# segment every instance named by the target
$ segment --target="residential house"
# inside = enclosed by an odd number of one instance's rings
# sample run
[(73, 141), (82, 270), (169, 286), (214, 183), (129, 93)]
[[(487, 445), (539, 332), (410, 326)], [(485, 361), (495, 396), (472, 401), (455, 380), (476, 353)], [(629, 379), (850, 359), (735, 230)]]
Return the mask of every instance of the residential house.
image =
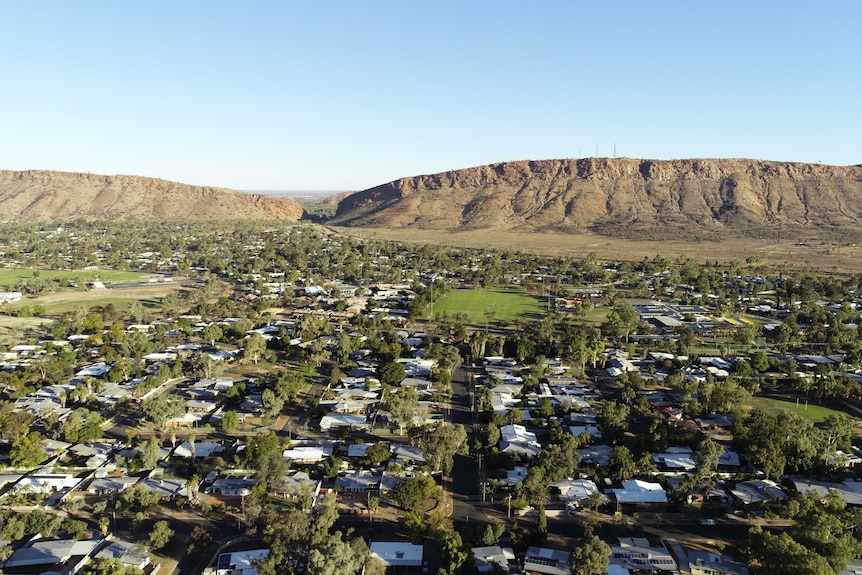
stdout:
[(333, 454), (334, 444), (330, 442), (318, 445), (298, 445), (283, 451), (283, 457), (296, 464), (312, 464), (321, 462)]
[(542, 450), (535, 434), (527, 431), (525, 427), (521, 425), (514, 424), (504, 426), (500, 428), (501, 438), (499, 445), (500, 452), (507, 453), (518, 456), (522, 456), (530, 458), (536, 456)]
[(526, 574), (569, 575), (570, 573), (569, 553), (564, 551), (539, 547), (529, 547), (523, 560), (523, 567)]
[(376, 557), (387, 567), (406, 568), (419, 568), (426, 565), (424, 558), (424, 546), (400, 541), (373, 541), (370, 545), (371, 554)]
[(136, 477), (105, 477), (103, 478), (97, 478), (92, 480), (86, 489), (87, 493), (97, 495), (112, 495), (120, 493), (138, 482), (140, 478)]
[(72, 539), (56, 540), (34, 539), (14, 552), (3, 565), (3, 573), (9, 574), (30, 573), (76, 572), (85, 564), (89, 555), (102, 543), (103, 539), (76, 540)]
[(203, 575), (258, 575), (258, 572), (253, 565), (255, 561), (265, 559), (270, 553), (270, 549), (258, 549), (251, 550), (219, 554), (215, 567), (208, 567), (203, 571)]
[(233, 477), (223, 477), (215, 480), (210, 487), (205, 488), (205, 493), (210, 494), (226, 496), (248, 496), (256, 483), (253, 479), (242, 477), (243, 478)]
[(751, 481), (737, 483), (736, 487), (730, 491), (734, 497), (745, 506), (761, 504), (765, 502), (777, 501), (786, 497), (787, 495), (784, 491), (780, 489), (776, 483), (770, 480), (753, 480)]
[(552, 484), (551, 487), (556, 490), (559, 500), (573, 504), (577, 504), (588, 498), (595, 493), (599, 493), (599, 489), (593, 481), (588, 479), (574, 479), (568, 478), (568, 479)]
[(629, 537), (627, 538), (619, 538), (616, 544), (611, 545), (611, 551), (610, 562), (621, 566), (632, 571), (667, 572), (675, 572), (679, 567), (667, 548), (662, 542), (652, 543), (647, 538), (637, 537)]
[(496, 546), (478, 547), (472, 548), (476, 570), (480, 573), (492, 573), (501, 571), (504, 573), (508, 573), (512, 571), (517, 571), (517, 561), (512, 548), (505, 548), (495, 545)]
[(696, 465), (693, 458), (691, 448), (685, 447), (670, 447), (663, 453), (657, 453), (652, 456), (652, 460), (660, 470), (676, 472), (685, 471), (691, 471), (695, 469)]
[(328, 413), (321, 418), (319, 426), (322, 431), (327, 431), (331, 429), (347, 427), (353, 429), (363, 429), (368, 427), (367, 418), (363, 415), (344, 414), (334, 413)]
[(653, 483), (636, 479), (622, 482), (623, 489), (613, 489), (612, 492), (619, 505), (627, 505), (642, 508), (661, 507), (667, 504), (667, 495), (663, 487), (658, 483)]
[(688, 550), (688, 569), (691, 575), (749, 575), (749, 570), (747, 565), (735, 561), (729, 556), (697, 550)]
[(118, 560), (126, 567), (134, 567), (143, 571), (150, 563), (150, 558), (148, 554), (140, 552), (142, 548), (139, 544), (123, 541), (113, 541), (98, 551), (95, 556), (96, 559), (114, 559)]
[(340, 487), (344, 493), (363, 493), (369, 491), (376, 491), (380, 489), (381, 475), (376, 475), (369, 471), (360, 470), (356, 470), (352, 472), (336, 478), (336, 487)]
[(596, 444), (577, 450), (580, 457), (582, 465), (594, 467), (605, 467), (609, 465), (611, 454), (613, 450), (611, 446), (603, 444)]

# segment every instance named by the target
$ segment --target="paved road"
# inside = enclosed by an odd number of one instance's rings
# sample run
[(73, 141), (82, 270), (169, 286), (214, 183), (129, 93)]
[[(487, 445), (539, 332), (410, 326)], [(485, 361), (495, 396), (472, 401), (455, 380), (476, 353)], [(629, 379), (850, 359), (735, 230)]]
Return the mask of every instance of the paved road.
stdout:
[[(453, 508), (450, 516), (455, 522), (468, 521), (471, 517), (475, 520), (481, 518), (481, 512), (474, 504), (481, 499), (479, 480), (479, 472), (477, 459), (470, 455), (455, 455), (453, 467), (447, 486), (451, 493)], [(453, 373), (452, 386), (453, 393), (446, 416), (446, 420), (451, 423), (464, 425), (470, 435), (473, 429), (472, 390), (468, 369), (460, 368)]]

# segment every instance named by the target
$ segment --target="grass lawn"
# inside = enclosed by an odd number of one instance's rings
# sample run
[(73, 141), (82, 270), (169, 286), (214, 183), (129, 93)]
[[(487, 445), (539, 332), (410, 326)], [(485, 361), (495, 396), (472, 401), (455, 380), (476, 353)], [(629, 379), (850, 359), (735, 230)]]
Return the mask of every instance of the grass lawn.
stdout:
[(84, 291), (70, 290), (32, 298), (25, 298), (9, 306), (9, 310), (16, 310), (24, 305), (31, 307), (38, 305), (44, 306), (46, 315), (57, 315), (72, 311), (79, 306), (87, 310), (95, 306), (105, 306), (112, 303), (118, 311), (125, 311), (133, 301), (139, 301), (145, 309), (153, 309), (158, 307), (160, 301), (167, 293), (181, 289), (180, 284), (160, 284), (152, 286), (147, 286), (136, 289), (126, 289), (122, 290), (104, 289)]
[(63, 282), (82, 279), (86, 281), (94, 281), (98, 280), (109, 283), (139, 281), (144, 277), (152, 275), (146, 273), (126, 271), (104, 270), (72, 271), (62, 271), (27, 269), (1, 269), (0, 274), (0, 286), (11, 287), (19, 279), (28, 279), (34, 277), (34, 273), (38, 273), (39, 277), (47, 279), (57, 279)]
[(485, 312), (492, 312), (491, 322), (497, 322), (510, 323), (518, 319), (535, 320), (544, 317), (547, 307), (546, 299), (539, 296), (529, 295), (520, 290), (509, 290), (499, 289), (495, 290), (479, 289), (455, 289), (445, 296), (435, 301), (433, 309), (436, 318), (444, 312), (450, 315), (457, 313), (463, 313), (467, 315), (467, 322), (475, 324), (484, 324), (488, 319)]
[(810, 420), (816, 424), (822, 423), (827, 416), (846, 412), (835, 410), (818, 405), (811, 399), (806, 407), (805, 400), (800, 399), (798, 407), (795, 401), (772, 399), (773, 398), (756, 397), (752, 399), (752, 406), (768, 412), (774, 413), (783, 410), (793, 411), (799, 415)]
[(598, 326), (605, 322), (612, 308), (605, 306), (592, 308), (585, 316), (574, 316), (573, 319), (574, 323), (587, 324), (591, 324)]

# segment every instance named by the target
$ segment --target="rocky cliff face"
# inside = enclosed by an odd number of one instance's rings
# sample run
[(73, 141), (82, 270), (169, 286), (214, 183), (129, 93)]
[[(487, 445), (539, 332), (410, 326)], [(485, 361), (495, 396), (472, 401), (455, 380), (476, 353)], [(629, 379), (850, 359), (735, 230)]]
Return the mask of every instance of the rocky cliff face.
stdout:
[(274, 198), (219, 188), (192, 186), (158, 179), (132, 176), (114, 176), (46, 171), (0, 171), (0, 212), (4, 220), (43, 220), (64, 221), (76, 219), (97, 220), (231, 220), (252, 219), (275, 220), (298, 220), (303, 214), (303, 209), (294, 200)]
[(846, 167), (738, 159), (718, 160), (680, 160), (668, 161), (591, 158), (501, 163), (436, 174), (405, 178), (348, 196), (340, 202), (333, 224), (362, 227), (412, 227), (422, 229), (516, 229), (520, 231), (569, 231), (588, 230), (614, 236), (655, 239), (688, 238), (716, 239), (723, 236), (780, 237), (798, 233), (862, 236), (862, 165)]

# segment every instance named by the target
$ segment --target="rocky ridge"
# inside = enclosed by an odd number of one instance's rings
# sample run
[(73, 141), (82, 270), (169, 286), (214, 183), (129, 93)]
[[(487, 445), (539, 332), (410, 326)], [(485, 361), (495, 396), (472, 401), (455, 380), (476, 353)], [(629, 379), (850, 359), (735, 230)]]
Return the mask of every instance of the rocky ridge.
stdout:
[(302, 207), (292, 199), (278, 199), (258, 194), (250, 194), (222, 188), (194, 186), (153, 178), (121, 175), (109, 176), (92, 174), (34, 170), (20, 171), (0, 170), (0, 211), (3, 220), (39, 220), (66, 221), (78, 219), (91, 220), (239, 220), (247, 219), (278, 220), (299, 220), (304, 214)]
[(862, 165), (844, 166), (737, 159), (643, 160), (624, 158), (590, 158), (537, 161), (507, 162), (397, 180), (343, 198), (331, 223), (343, 226), (407, 228), (445, 230), (484, 229), (569, 232), (590, 231), (612, 236), (642, 239), (718, 239), (731, 236), (766, 237), (788, 237), (798, 233), (850, 237), (862, 235)]

